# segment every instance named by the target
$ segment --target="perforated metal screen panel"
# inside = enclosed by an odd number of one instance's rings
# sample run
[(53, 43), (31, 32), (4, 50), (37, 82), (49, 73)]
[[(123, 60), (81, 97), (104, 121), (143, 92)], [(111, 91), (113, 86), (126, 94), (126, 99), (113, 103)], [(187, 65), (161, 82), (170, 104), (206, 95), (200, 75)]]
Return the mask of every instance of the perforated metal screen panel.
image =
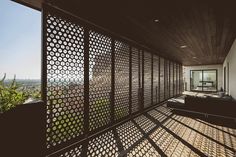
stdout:
[[(143, 132), (149, 132), (155, 125), (144, 116), (130, 121), (125, 124), (123, 120), (143, 111), (152, 105), (176, 95), (182, 86), (182, 66), (153, 54), (138, 46), (134, 46), (124, 39), (115, 37), (115, 35), (100, 29), (60, 10), (47, 6), (43, 11), (43, 89), (42, 91), (43, 99), (46, 103), (46, 153), (51, 154), (61, 154), (57, 156), (117, 156), (121, 150), (127, 150), (128, 155), (133, 154), (134, 150), (138, 149), (136, 146), (130, 149), (131, 145), (140, 143), (142, 150), (146, 148), (151, 149), (150, 143), (142, 139)], [(119, 122), (122, 123), (116, 128), (113, 126)], [(158, 115), (153, 110), (151, 116)], [(109, 127), (105, 134), (102, 132)], [(147, 147), (143, 146), (146, 142)]]
[(132, 113), (134, 113), (138, 111), (139, 109), (139, 50), (136, 48), (132, 47)]
[(160, 58), (160, 101), (164, 101), (165, 97), (164, 96), (165, 89), (164, 82), (164, 58)]
[(174, 89), (173, 84), (174, 86), (173, 81), (173, 62), (170, 62), (170, 97), (173, 97), (174, 95), (174, 94), (173, 87)]
[(89, 130), (91, 131), (104, 126), (110, 123), (111, 117), (110, 103), (111, 85), (111, 38), (101, 34), (94, 31), (89, 31)]
[(184, 67), (180, 66), (180, 92), (181, 94), (184, 90), (184, 86), (183, 73), (183, 68)]
[(115, 117), (114, 115), (115, 120), (118, 120), (124, 117), (128, 116), (129, 112), (129, 45), (123, 42), (119, 41), (115, 41), (115, 104), (114, 102)]
[(173, 63), (173, 95), (176, 95), (176, 65), (177, 64)]
[(81, 157), (82, 147), (82, 145), (80, 145), (72, 149), (62, 152), (61, 151), (59, 155), (55, 155), (55, 156), (62, 157)]
[(144, 71), (143, 62), (143, 52), (142, 49), (139, 53), (139, 86), (140, 88), (139, 93), (140, 105), (142, 109), (143, 103), (143, 87), (144, 89), (143, 85), (144, 81), (143, 83), (144, 78), (143, 73), (144, 75), (143, 69)]
[(165, 88), (165, 99), (168, 99), (170, 97), (169, 84), (169, 78), (170, 80), (169, 73), (169, 61), (165, 59), (165, 69), (164, 67), (165, 71), (165, 82), (164, 80)]
[(151, 53), (147, 52), (144, 52), (144, 96), (143, 94), (144, 98), (144, 108), (151, 106), (152, 102), (152, 89), (151, 91), (152, 87), (152, 66), (151, 68), (152, 64), (152, 57)]
[(84, 134), (84, 89), (83, 91), (84, 85), (84, 28), (70, 21), (71, 20), (61, 18), (51, 14), (47, 14), (45, 18), (46, 22), (45, 28), (46, 32), (46, 44), (45, 42), (47, 59), (46, 61), (47, 67), (46, 75), (47, 75), (46, 85), (47, 99), (46, 97), (47, 111), (47, 124), (46, 128), (47, 148), (54, 146), (67, 141)]
[(179, 64), (176, 64), (176, 94), (178, 95), (180, 93), (179, 90)]
[(153, 103), (154, 105), (159, 102), (159, 57), (157, 55), (153, 55)]

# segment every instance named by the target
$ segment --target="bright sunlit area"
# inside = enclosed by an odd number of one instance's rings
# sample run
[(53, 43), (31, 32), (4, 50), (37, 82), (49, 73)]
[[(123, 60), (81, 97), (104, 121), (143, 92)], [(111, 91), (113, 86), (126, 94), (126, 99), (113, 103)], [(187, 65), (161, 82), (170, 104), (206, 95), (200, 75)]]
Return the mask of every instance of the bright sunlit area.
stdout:
[(0, 112), (3, 112), (17, 105), (34, 101), (40, 99), (41, 95), (40, 91), (41, 81), (41, 16), (41, 12), (11, 1), (7, 0), (0, 0), (0, 22), (1, 20), (0, 31), (0, 81)]

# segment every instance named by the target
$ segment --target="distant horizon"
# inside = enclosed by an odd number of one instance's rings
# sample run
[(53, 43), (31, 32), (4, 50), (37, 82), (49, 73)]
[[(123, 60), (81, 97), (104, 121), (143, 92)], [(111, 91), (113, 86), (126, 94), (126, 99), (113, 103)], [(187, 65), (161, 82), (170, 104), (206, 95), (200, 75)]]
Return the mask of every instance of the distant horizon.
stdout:
[(18, 3), (12, 1), (4, 0), (0, 0), (0, 16), (1, 24), (0, 35), (1, 33), (0, 40), (0, 78), (1, 80), (6, 72), (6, 79), (13, 79), (15, 74), (17, 79), (30, 79), (41, 80), (41, 12), (22, 5)]
[[(39, 79), (35, 79), (37, 78), (33, 79), (20, 79), (16, 78), (16, 80), (41, 80), (41, 78)], [(8, 81), (9, 80), (13, 80), (15, 78), (7, 78), (4, 80)]]

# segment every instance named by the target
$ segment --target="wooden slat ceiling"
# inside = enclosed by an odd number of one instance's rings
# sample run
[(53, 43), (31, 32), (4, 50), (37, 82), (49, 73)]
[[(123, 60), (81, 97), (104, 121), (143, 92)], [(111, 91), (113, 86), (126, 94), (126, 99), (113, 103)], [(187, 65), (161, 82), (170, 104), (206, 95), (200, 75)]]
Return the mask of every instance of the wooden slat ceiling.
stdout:
[[(49, 0), (48, 2), (58, 7), (62, 8), (96, 24), (143, 44), (155, 50), (164, 56), (182, 63), (184, 65), (195, 65), (218, 64), (222, 64), (236, 36), (236, 11), (233, 1), (225, 0), (217, 0), (213, 1), (209, 0), (202, 1), (190, 0), (144, 0), (140, 1), (134, 0), (123, 0), (116, 1), (108, 0)], [(160, 21), (155, 22), (156, 18)], [(25, 2), (31, 0), (23, 0)], [(39, 4), (38, 6), (33, 6), (40, 8)], [(186, 48), (181, 48), (182, 45)]]

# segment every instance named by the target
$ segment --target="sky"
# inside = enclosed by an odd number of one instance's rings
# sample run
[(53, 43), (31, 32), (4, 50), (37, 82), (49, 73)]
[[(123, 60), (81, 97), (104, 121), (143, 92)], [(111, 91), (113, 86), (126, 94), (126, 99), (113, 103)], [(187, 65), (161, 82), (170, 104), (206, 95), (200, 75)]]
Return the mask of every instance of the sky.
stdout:
[(15, 74), (17, 79), (40, 79), (41, 75), (41, 12), (24, 6), (15, 2), (8, 0), (0, 0), (0, 78), (4, 77), (4, 73), (6, 73), (8, 79), (13, 78)]

